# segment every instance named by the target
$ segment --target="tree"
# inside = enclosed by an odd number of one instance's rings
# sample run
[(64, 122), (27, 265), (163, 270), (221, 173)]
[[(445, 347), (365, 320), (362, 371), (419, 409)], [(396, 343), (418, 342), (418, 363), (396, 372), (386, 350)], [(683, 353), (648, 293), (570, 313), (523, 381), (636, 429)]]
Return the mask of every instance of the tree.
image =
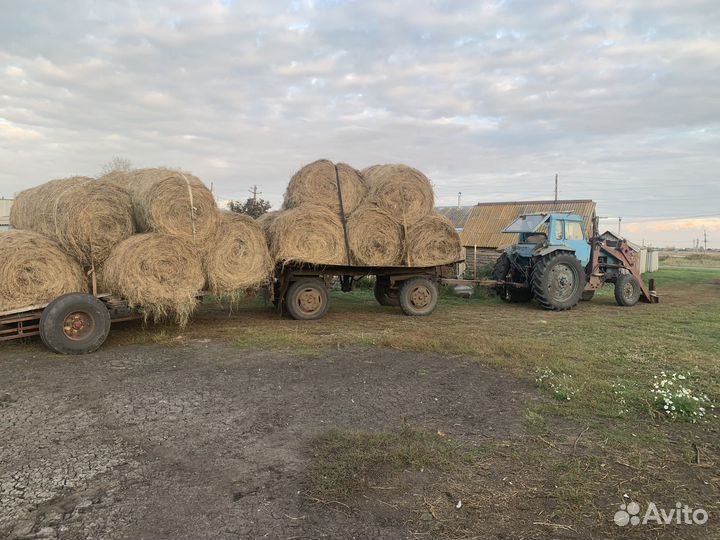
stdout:
[(228, 202), (228, 207), (232, 212), (244, 214), (248, 215), (254, 219), (256, 219), (267, 212), (271, 208), (271, 203), (261, 198), (252, 197), (247, 199), (244, 203), (237, 201), (232, 201)]
[(118, 171), (124, 172), (132, 169), (132, 165), (131, 161), (127, 158), (118, 156), (114, 156), (109, 162), (105, 163), (102, 167), (102, 173), (103, 175)]

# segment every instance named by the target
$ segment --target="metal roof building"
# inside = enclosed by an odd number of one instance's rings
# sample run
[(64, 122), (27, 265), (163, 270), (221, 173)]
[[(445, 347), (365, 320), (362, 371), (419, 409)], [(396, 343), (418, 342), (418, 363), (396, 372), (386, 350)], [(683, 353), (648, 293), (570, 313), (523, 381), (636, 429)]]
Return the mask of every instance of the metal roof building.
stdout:
[(495, 249), (513, 244), (518, 240), (516, 235), (501, 232), (519, 215), (530, 213), (547, 213), (555, 211), (571, 212), (580, 215), (583, 219), (587, 236), (592, 235), (592, 221), (595, 214), (596, 204), (593, 200), (561, 200), (559, 201), (526, 201), (481, 203), (468, 207), (440, 207), (436, 209), (451, 220), (459, 232), (462, 245), (468, 247), (474, 247), (486, 249)]
[(10, 210), (14, 201), (11, 199), (0, 198), (0, 231), (9, 229), (9, 222)]

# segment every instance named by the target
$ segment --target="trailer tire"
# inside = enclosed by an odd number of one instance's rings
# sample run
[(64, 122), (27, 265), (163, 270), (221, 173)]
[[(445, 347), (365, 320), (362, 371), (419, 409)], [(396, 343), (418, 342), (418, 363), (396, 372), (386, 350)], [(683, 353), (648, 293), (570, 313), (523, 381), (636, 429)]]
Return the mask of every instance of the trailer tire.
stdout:
[(81, 293), (70, 293), (61, 296), (51, 302), (42, 312), (39, 325), (39, 331), (41, 339), (48, 349), (58, 354), (75, 355), (90, 353), (100, 348), (105, 341), (110, 331), (111, 319), (110, 314), (104, 303), (92, 295)]
[(615, 296), (616, 302), (619, 306), (628, 307), (635, 305), (638, 301), (641, 295), (641, 289), (638, 280), (631, 274), (622, 274), (617, 277), (615, 285)]
[(296, 320), (316, 320), (321, 318), (328, 312), (329, 302), (328, 292), (324, 282), (318, 278), (303, 278), (290, 284), (285, 297), (285, 306), (289, 315)]
[(391, 289), (389, 279), (385, 278), (385, 279), (378, 277), (374, 286), (374, 295), (379, 304), (383, 306), (399, 307), (400, 302), (397, 290)]
[(535, 298), (544, 309), (557, 311), (568, 310), (577, 305), (580, 300), (586, 281), (583, 267), (573, 253), (555, 251), (541, 258), (535, 265), (532, 272), (532, 291)]
[(427, 316), (433, 313), (437, 305), (438, 299), (438, 289), (436, 283), (426, 278), (412, 278), (403, 282), (400, 287), (399, 298), (400, 307), (405, 315), (412, 316)]

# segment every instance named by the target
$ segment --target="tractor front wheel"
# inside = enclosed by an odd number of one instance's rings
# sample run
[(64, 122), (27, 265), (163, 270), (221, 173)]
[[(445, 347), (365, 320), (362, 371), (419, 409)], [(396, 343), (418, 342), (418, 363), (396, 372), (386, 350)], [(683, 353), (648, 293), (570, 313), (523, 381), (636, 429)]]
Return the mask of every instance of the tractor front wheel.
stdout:
[(636, 304), (640, 298), (641, 290), (638, 280), (632, 274), (623, 274), (618, 276), (615, 285), (615, 295), (616, 303), (620, 306), (628, 307)]
[[(498, 285), (494, 289), (498, 296), (507, 302), (513, 303), (530, 302), (532, 299), (532, 292), (527, 288), (521, 288), (504, 285)], [(506, 281), (511, 271), (511, 262), (507, 253), (503, 253), (496, 261), (492, 274), (492, 278), (496, 281)]]
[(572, 253), (556, 251), (543, 257), (535, 264), (532, 274), (532, 289), (533, 295), (543, 308), (550, 310), (559, 311), (571, 309), (579, 302), (585, 285), (584, 270), (579, 261)]

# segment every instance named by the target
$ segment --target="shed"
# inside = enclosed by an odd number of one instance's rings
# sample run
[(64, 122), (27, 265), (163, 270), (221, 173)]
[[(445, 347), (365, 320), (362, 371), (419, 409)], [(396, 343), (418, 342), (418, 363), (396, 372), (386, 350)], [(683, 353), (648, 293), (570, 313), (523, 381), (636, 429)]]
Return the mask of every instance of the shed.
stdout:
[(592, 222), (595, 215), (596, 203), (591, 200), (559, 200), (557, 201), (524, 201), (479, 203), (473, 206), (457, 207), (440, 207), (436, 210), (448, 217), (455, 225), (465, 250), (466, 271), (472, 275), (477, 273), (482, 267), (494, 264), (502, 249), (517, 242), (519, 235), (502, 232), (514, 219), (521, 215), (531, 213), (570, 212), (580, 215), (583, 219), (587, 236), (592, 235)]
[(9, 222), (10, 210), (14, 201), (13, 199), (7, 199), (3, 197), (0, 200), (0, 232), (5, 230), (9, 230), (10, 227)]

